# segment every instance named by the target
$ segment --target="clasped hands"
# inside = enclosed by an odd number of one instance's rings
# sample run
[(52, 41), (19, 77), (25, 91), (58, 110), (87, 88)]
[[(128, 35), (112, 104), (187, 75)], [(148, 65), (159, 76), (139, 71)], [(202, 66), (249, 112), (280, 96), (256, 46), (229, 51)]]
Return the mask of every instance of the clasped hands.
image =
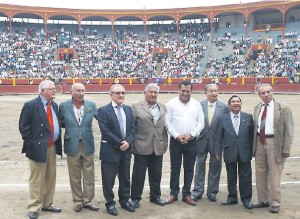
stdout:
[(122, 151), (126, 151), (129, 147), (129, 143), (128, 142), (124, 140), (125, 141), (120, 142), (123, 144), (118, 148)]
[(175, 139), (178, 141), (182, 144), (186, 144), (193, 139), (193, 136), (189, 134), (182, 134), (184, 135), (180, 135)]

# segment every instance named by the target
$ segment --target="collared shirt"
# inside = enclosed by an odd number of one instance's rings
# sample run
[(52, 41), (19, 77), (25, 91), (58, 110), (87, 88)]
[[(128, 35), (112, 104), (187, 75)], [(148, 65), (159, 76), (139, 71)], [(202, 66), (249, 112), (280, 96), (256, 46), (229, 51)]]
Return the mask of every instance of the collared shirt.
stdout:
[[(265, 127), (265, 134), (268, 135), (273, 135), (274, 133), (274, 100), (272, 100), (268, 103), (267, 110), (266, 120)], [(257, 132), (260, 133), (260, 131), (261, 117), (265, 107), (265, 105), (263, 102), (262, 105), (261, 110), (259, 115), (258, 120)]]
[(157, 103), (155, 103), (151, 108), (148, 104), (149, 108), (149, 109), (151, 113), (151, 114), (153, 117), (154, 124), (156, 124), (158, 120), (160, 115), (160, 111), (159, 107)]
[(170, 100), (166, 105), (166, 114), (165, 118), (166, 124), (167, 129), (170, 135), (176, 139), (180, 135), (186, 134), (186, 135), (190, 134), (194, 137), (198, 137), (200, 133), (204, 127), (204, 116), (202, 108), (200, 103), (191, 97), (190, 100), (186, 105), (179, 100), (179, 96)]
[(84, 103), (81, 105), (79, 109), (77, 108), (73, 100), (72, 99), (73, 108), (76, 119), (79, 125), (81, 124), (84, 113)]
[[(121, 104), (120, 112), (121, 112), (123, 123), (125, 135), (126, 137), (126, 116), (125, 112), (123, 108), (123, 105)], [(117, 111), (118, 109), (117, 110), (118, 105), (114, 102), (112, 100), (112, 106), (117, 117), (118, 113)]]
[[(54, 129), (53, 142), (55, 142), (59, 137), (59, 125), (57, 116), (54, 110), (52, 104), (52, 100), (51, 102), (51, 106), (53, 121)], [(48, 102), (44, 97), (40, 96), (45, 110), (46, 115), (47, 113), (47, 104)]]
[[(237, 134), (239, 129), (240, 123), (240, 111), (238, 114), (234, 114), (231, 110), (230, 115), (231, 119), (233, 126), (233, 127), (237, 129)], [(235, 122), (234, 122), (236, 118), (237, 116), (238, 124), (236, 128), (235, 126)]]
[(213, 116), (216, 106), (216, 101), (212, 103), (211, 104), (208, 100), (207, 102), (208, 112), (211, 108), (211, 110)]

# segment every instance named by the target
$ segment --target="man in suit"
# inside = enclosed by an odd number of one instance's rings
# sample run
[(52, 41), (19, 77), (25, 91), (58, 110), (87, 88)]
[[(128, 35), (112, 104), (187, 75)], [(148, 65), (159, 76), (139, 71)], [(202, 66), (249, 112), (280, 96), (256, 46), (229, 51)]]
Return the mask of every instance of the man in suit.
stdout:
[(194, 173), (194, 167), (197, 151), (197, 138), (204, 127), (204, 117), (201, 105), (200, 103), (191, 97), (191, 92), (193, 87), (190, 81), (184, 81), (179, 84), (179, 95), (166, 103), (166, 114), (165, 118), (167, 130), (171, 136), (170, 141), (171, 176), (170, 181), (170, 195), (165, 204), (171, 204), (178, 200), (178, 195), (180, 190), (179, 186), (181, 166), (183, 159), (184, 177), (184, 184), (182, 190), (182, 200), (188, 204), (193, 206), (197, 205), (191, 197), (191, 191), (190, 191)]
[(116, 216), (118, 215), (117, 209), (115, 207), (113, 188), (116, 176), (118, 173), (119, 185), (118, 193), (120, 206), (130, 212), (136, 211), (129, 201), (130, 195), (130, 171), (131, 149), (131, 145), (133, 144), (135, 133), (134, 121), (131, 107), (124, 104), (125, 94), (125, 90), (123, 86), (119, 84), (115, 84), (110, 89), (110, 96), (112, 101), (108, 104), (98, 109), (98, 121), (102, 136), (100, 151), (101, 169), (102, 177), (103, 193), (106, 200), (106, 209), (109, 214)]
[(277, 213), (280, 211), (281, 197), (280, 186), (281, 180), (281, 176), (284, 166), (285, 159), (290, 156), (290, 149), (293, 141), (294, 131), (294, 122), (291, 108), (287, 104), (273, 100), (273, 90), (271, 86), (263, 83), (257, 86), (258, 94), (262, 102), (255, 106), (254, 111), (254, 131), (253, 154), (255, 157), (256, 183), (258, 198), (258, 202), (252, 206), (255, 208), (259, 208), (270, 207), (270, 213)]
[(56, 92), (54, 82), (47, 80), (43, 80), (39, 85), (39, 97), (25, 103), (20, 114), (19, 125), (19, 130), (22, 136), (23, 144), (22, 153), (26, 153), (26, 155), (29, 159), (29, 167), (30, 171), (29, 184), (29, 197), (27, 209), (29, 210), (28, 216), (30, 219), (34, 219), (38, 218), (38, 210), (53, 212), (61, 212), (61, 209), (53, 206), (53, 199), (55, 190), (56, 178), (56, 154), (62, 155), (61, 132), (58, 110), (58, 105), (53, 101)]
[(251, 202), (252, 194), (252, 172), (251, 167), (253, 135), (253, 117), (249, 114), (241, 111), (242, 101), (238, 96), (234, 95), (228, 100), (228, 105), (231, 111), (231, 112), (220, 117), (218, 123), (218, 129), (216, 141), (216, 159), (221, 161), (222, 151), (222, 146), (223, 148), (224, 161), (226, 165), (228, 190), (228, 197), (226, 201), (222, 202), (222, 205), (232, 205), (238, 203), (237, 192), (237, 171), (238, 173), (240, 197), (245, 208), (250, 209), (252, 208)]
[(142, 197), (146, 171), (148, 167), (148, 176), (150, 188), (150, 201), (163, 207), (166, 203), (160, 198), (161, 194), (160, 184), (161, 182), (162, 170), (163, 154), (167, 151), (168, 137), (165, 127), (165, 106), (162, 104), (157, 102), (157, 96), (159, 92), (159, 86), (154, 83), (149, 83), (144, 90), (145, 99), (132, 105), (136, 131), (135, 134), (135, 140), (133, 145), (134, 163), (132, 176), (131, 195), (132, 203), (135, 208), (139, 208), (139, 203)]
[(222, 161), (216, 159), (215, 154), (215, 142), (217, 130), (217, 123), (220, 116), (229, 112), (228, 106), (218, 100), (218, 84), (208, 84), (205, 88), (205, 92), (207, 99), (200, 102), (202, 106), (203, 111), (205, 120), (205, 126), (200, 135), (198, 140), (195, 175), (194, 180), (194, 184), (193, 195), (192, 197), (194, 201), (201, 199), (204, 192), (205, 179), (206, 165), (206, 161), (208, 153), (210, 154), (208, 177), (207, 195), (208, 199), (212, 202), (216, 202), (216, 196), (219, 190), (219, 184), (222, 165)]
[(95, 149), (94, 142), (94, 138), (92, 128), (92, 124), (93, 118), (97, 119), (97, 109), (94, 102), (84, 99), (85, 93), (85, 88), (83, 84), (79, 83), (74, 83), (71, 88), (71, 92), (72, 98), (61, 103), (59, 109), (62, 128), (65, 128), (64, 143), (64, 151), (67, 155), (67, 161), (69, 173), (70, 183), (74, 205), (75, 212), (80, 212), (83, 207), (97, 212), (99, 208), (92, 204), (91, 203), (94, 197), (95, 192), (94, 161), (94, 153)]

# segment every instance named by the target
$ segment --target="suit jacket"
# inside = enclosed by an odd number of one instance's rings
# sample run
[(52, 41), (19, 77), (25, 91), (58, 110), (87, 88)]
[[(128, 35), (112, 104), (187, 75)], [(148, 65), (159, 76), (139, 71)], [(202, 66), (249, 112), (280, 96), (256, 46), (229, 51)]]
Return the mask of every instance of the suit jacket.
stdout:
[(65, 128), (64, 141), (64, 152), (69, 155), (74, 156), (76, 155), (79, 149), (79, 138), (81, 137), (83, 145), (83, 149), (86, 155), (91, 155), (95, 152), (94, 138), (92, 128), (92, 124), (93, 118), (97, 119), (97, 109), (95, 103), (91, 101), (85, 100), (84, 105), (84, 111), (82, 120), (80, 126), (77, 120), (73, 107), (72, 99), (70, 99), (60, 104), (59, 109), (60, 116), (61, 122), (62, 127)]
[(203, 153), (205, 150), (207, 146), (210, 153), (214, 153), (215, 149), (214, 149), (217, 130), (217, 124), (220, 116), (229, 112), (229, 109), (227, 105), (223, 103), (218, 100), (216, 101), (216, 105), (213, 116), (211, 122), (210, 126), (208, 120), (208, 119), (208, 100), (204, 100), (200, 102), (203, 110), (205, 123), (204, 129), (202, 130), (198, 139), (198, 143), (197, 150), (198, 153)]
[[(280, 102), (274, 100), (274, 127), (275, 149), (275, 154), (277, 162), (284, 162), (285, 158), (282, 157), (282, 153), (286, 153), (290, 154), (290, 149), (293, 141), (294, 133), (294, 122), (292, 112), (290, 106), (284, 103)], [(258, 127), (258, 119), (259, 115), (262, 105), (262, 103), (260, 103), (254, 107), (254, 133), (258, 132), (257, 131)], [(253, 150), (253, 155), (255, 156), (256, 149), (257, 145), (257, 136), (256, 134), (254, 135)]]
[(168, 143), (168, 137), (167, 132), (165, 126), (165, 105), (158, 103), (160, 114), (159, 118), (156, 124), (154, 124), (154, 119), (149, 108), (146, 100), (144, 100), (139, 102), (132, 105), (132, 109), (134, 118), (135, 126), (135, 140), (133, 146), (133, 153), (143, 155), (149, 155), (153, 153), (156, 155), (162, 155), (166, 152)]
[(116, 163), (122, 158), (129, 159), (131, 158), (131, 146), (133, 143), (135, 136), (135, 129), (132, 111), (130, 106), (123, 104), (123, 108), (126, 115), (126, 135), (125, 140), (130, 144), (130, 148), (123, 152), (119, 148), (122, 144), (121, 142), (123, 141), (119, 124), (114, 110), (111, 102), (109, 104), (98, 109), (98, 121), (102, 136), (100, 148), (100, 160), (105, 162)]
[[(39, 162), (45, 163), (47, 159), (47, 153), (48, 143), (50, 139), (51, 133), (50, 127), (48, 122), (47, 115), (40, 97), (34, 99), (25, 103), (23, 107), (20, 115), (19, 126), (19, 130), (22, 136), (23, 142), (22, 153), (26, 153), (26, 157), (34, 161)], [(62, 155), (61, 128), (59, 122), (59, 136), (55, 143), (56, 148), (56, 152), (58, 155)], [(52, 102), (52, 107), (55, 111), (51, 113), (55, 113), (59, 121), (58, 106), (53, 100)]]
[(223, 145), (224, 157), (224, 162), (231, 163), (237, 162), (239, 157), (242, 162), (249, 162), (252, 158), (253, 133), (253, 118), (251, 114), (240, 112), (240, 123), (239, 130), (237, 135), (234, 129), (230, 115), (230, 113), (228, 113), (219, 118), (218, 127), (217, 137), (216, 142), (216, 154), (222, 154), (222, 147)]

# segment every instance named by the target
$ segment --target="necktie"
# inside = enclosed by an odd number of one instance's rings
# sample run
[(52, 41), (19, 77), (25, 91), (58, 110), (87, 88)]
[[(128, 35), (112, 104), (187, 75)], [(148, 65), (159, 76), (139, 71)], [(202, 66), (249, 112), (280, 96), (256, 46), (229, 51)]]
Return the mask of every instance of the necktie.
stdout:
[(260, 131), (259, 140), (261, 144), (264, 144), (265, 142), (265, 126), (266, 122), (267, 108), (268, 104), (264, 104), (265, 107), (264, 108), (261, 118)]
[(125, 132), (124, 128), (123, 119), (121, 112), (121, 107), (123, 106), (118, 106), (116, 107), (117, 111), (117, 118), (119, 123), (121, 134), (123, 139), (125, 139)]
[(239, 127), (239, 116), (238, 115), (234, 115), (233, 126), (237, 135), (238, 135)]
[(211, 122), (213, 115), (213, 106), (214, 105), (210, 104), (208, 106), (208, 120), (209, 126), (211, 123)]
[(48, 101), (47, 106), (47, 117), (49, 124), (51, 132), (51, 135), (48, 143), (48, 147), (52, 147), (51, 146), (53, 142), (54, 130), (53, 120), (51, 107), (51, 103), (52, 102)]

